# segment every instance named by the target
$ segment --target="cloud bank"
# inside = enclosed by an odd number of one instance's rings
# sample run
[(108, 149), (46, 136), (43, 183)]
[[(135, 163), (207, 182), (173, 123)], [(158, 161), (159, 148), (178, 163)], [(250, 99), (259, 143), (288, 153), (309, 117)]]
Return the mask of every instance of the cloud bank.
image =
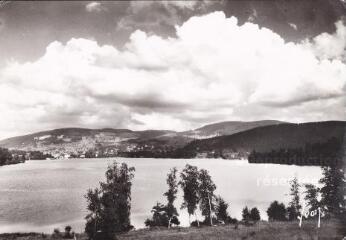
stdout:
[(337, 31), (333, 34), (324, 33), (311, 40), (306, 40), (300, 43), (285, 43), (284, 39), (272, 31), (252, 23), (246, 23), (239, 26), (235, 17), (226, 18), (223, 12), (215, 12), (204, 16), (193, 17), (180, 26), (176, 26), (176, 38), (165, 38), (138, 30), (133, 33), (124, 48), (118, 49), (110, 45), (100, 45), (94, 40), (77, 38), (64, 43), (56, 41), (49, 44), (44, 55), (35, 61), (21, 64), (12, 60), (0, 73), (0, 138), (46, 129), (71, 126), (88, 127), (110, 127), (140, 129), (156, 128), (161, 129), (184, 130), (212, 122), (228, 120), (245, 120), (274, 119), (298, 122), (336, 119), (345, 120), (345, 98), (346, 84), (345, 44), (346, 28), (342, 22), (336, 23)]
[(100, 12), (106, 9), (104, 8), (103, 8), (100, 2), (91, 2), (87, 4), (86, 7), (86, 11), (89, 12)]

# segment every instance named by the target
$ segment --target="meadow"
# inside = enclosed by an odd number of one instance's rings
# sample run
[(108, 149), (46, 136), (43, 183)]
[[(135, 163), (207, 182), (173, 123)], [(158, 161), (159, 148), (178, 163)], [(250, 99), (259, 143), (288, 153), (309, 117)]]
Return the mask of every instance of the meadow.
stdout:
[[(316, 240), (339, 240), (343, 239), (342, 230), (342, 226), (335, 220), (323, 221), (320, 228), (317, 228), (316, 221), (306, 221), (301, 228), (299, 227), (298, 222), (273, 222), (261, 221), (251, 226), (247, 226), (240, 224), (236, 228), (236, 225), (222, 225), (210, 227), (190, 227), (184, 228), (180, 227), (171, 229), (163, 228), (141, 229), (128, 232), (117, 236), (117, 240), (250, 240), (254, 239), (259, 240)], [(50, 239), (61, 240), (66, 238), (36, 233), (18, 234), (15, 233), (11, 234), (0, 234), (0, 240), (37, 240)], [(88, 239), (86, 235), (76, 235), (76, 239), (81, 240), (86, 240)]]

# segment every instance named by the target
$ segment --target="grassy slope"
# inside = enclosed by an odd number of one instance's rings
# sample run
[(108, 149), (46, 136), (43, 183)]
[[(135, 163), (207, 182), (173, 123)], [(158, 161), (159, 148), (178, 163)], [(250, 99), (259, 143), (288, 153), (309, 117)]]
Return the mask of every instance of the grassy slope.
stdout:
[[(342, 239), (343, 236), (339, 233), (340, 227), (336, 222), (328, 222), (322, 219), (321, 228), (317, 230), (317, 222), (315, 221), (308, 222), (304, 220), (302, 228), (299, 229), (298, 222), (260, 222), (253, 226), (246, 227), (240, 224), (238, 229), (234, 229), (234, 225), (230, 225), (213, 227), (193, 228), (154, 229), (151, 230), (145, 229), (134, 231), (118, 236), (118, 240), (227, 240), (249, 240), (253, 239), (266, 240), (308, 240), (317, 239), (321, 240)], [(10, 239), (25, 240), (39, 240), (44, 239), (38, 235), (34, 236), (30, 236), (16, 237), (13, 235), (6, 237), (0, 234), (0, 240)], [(86, 236), (80, 236), (76, 239), (83, 240), (87, 240)], [(49, 236), (45, 239), (51, 239)]]
[(241, 226), (237, 229), (232, 225), (213, 227), (206, 227), (201, 229), (197, 228), (187, 228), (167, 230), (141, 230), (128, 233), (119, 237), (120, 240), (133, 240), (137, 239), (142, 240), (200, 240), (204, 239), (207, 240), (241, 240), (245, 239), (276, 240), (291, 240), (300, 239), (304, 240), (317, 239), (317, 235), (319, 240), (324, 239), (342, 239), (341, 235), (338, 234), (338, 228), (335, 223), (325, 224), (327, 223), (322, 223), (321, 227), (318, 231), (316, 222), (306, 223), (300, 229), (297, 222), (289, 223), (281, 223), (277, 222), (275, 223), (261, 222), (253, 226), (247, 227)]

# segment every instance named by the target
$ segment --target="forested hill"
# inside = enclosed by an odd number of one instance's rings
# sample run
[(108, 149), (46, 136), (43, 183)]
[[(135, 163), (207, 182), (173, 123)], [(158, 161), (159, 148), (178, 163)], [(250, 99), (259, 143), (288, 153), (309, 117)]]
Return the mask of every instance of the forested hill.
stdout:
[(127, 129), (115, 129), (109, 128), (97, 129), (75, 128), (62, 128), (47, 131), (39, 132), (22, 136), (13, 137), (0, 141), (0, 146), (3, 147), (17, 149), (38, 148), (40, 151), (40, 146), (49, 145), (58, 145), (79, 142), (83, 140), (84, 143), (90, 142), (94, 143), (95, 141), (108, 143), (110, 141), (117, 142), (129, 139), (136, 138), (148, 139), (167, 134), (171, 133), (173, 131), (159, 130), (134, 131)]
[(305, 148), (307, 144), (324, 143), (330, 141), (333, 137), (340, 145), (342, 143), (346, 128), (346, 121), (328, 121), (326, 122), (320, 122), (297, 124), (282, 124), (255, 128), (250, 130), (227, 136), (223, 136), (207, 139), (194, 141), (189, 144), (179, 151), (182, 153), (192, 156), (204, 153), (213, 153), (220, 156), (226, 156), (233, 153), (243, 153), (244, 156), (248, 156), (250, 152), (254, 151), (261, 152), (269, 152), (273, 150), (288, 149)]
[(197, 129), (184, 132), (178, 134), (185, 136), (200, 139), (213, 137), (218, 136), (231, 135), (240, 132), (264, 126), (283, 124), (288, 122), (284, 122), (275, 120), (262, 120), (260, 121), (252, 121), (248, 122), (240, 121), (230, 121), (220, 122), (212, 124), (207, 125)]

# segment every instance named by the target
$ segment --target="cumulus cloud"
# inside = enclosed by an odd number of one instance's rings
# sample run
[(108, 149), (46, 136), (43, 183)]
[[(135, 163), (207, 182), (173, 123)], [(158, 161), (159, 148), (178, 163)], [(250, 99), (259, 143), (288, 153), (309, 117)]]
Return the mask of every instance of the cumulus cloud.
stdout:
[(316, 55), (320, 58), (325, 59), (340, 59), (345, 61), (346, 59), (346, 29), (343, 22), (339, 21), (335, 24), (336, 28), (336, 32), (333, 34), (323, 33), (315, 37), (311, 43), (310, 42), (306, 43), (314, 50)]
[(194, 0), (185, 0), (183, 1), (179, 0), (177, 1), (173, 0), (169, 0), (167, 1), (149, 1), (135, 2), (131, 2), (131, 8), (133, 12), (137, 13), (142, 9), (148, 7), (148, 6), (159, 5), (169, 8), (175, 7), (180, 9), (187, 10), (192, 10), (196, 8), (200, 8), (215, 4), (215, 1), (211, 1), (199, 0), (198, 1)]
[(195, 8), (198, 4), (200, 2), (196, 1), (192, 0), (194, 1), (185, 0), (187, 1), (165, 1), (159, 2), (162, 4), (169, 7), (170, 6), (175, 6), (183, 9), (186, 8), (191, 9)]
[(86, 7), (86, 11), (91, 12), (100, 12), (106, 9), (101, 5), (101, 3), (99, 2), (91, 2), (87, 4)]
[(340, 43), (346, 28), (341, 22), (337, 24), (337, 31), (333, 34), (322, 34), (311, 41), (307, 40), (298, 44), (285, 42), (279, 35), (268, 29), (249, 22), (239, 26), (235, 17), (226, 18), (223, 12), (217, 12), (199, 17), (193, 17), (180, 26), (176, 26), (176, 37), (166, 38), (136, 30), (122, 50), (110, 45), (100, 45), (93, 40), (83, 39), (71, 39), (65, 44), (56, 41), (47, 46), (45, 54), (36, 61), (24, 63), (11, 62), (0, 73), (0, 108), (2, 115), (0, 122), (0, 131), (3, 137), (19, 133), (64, 126), (99, 127), (129, 127), (135, 129), (145, 129), (149, 128), (183, 130), (199, 126), (206, 123), (228, 120), (243, 120), (276, 119), (290, 121), (312, 121), (332, 119), (344, 119), (346, 66), (343, 57), (345, 53), (340, 46), (333, 50), (325, 47), (329, 44)]

